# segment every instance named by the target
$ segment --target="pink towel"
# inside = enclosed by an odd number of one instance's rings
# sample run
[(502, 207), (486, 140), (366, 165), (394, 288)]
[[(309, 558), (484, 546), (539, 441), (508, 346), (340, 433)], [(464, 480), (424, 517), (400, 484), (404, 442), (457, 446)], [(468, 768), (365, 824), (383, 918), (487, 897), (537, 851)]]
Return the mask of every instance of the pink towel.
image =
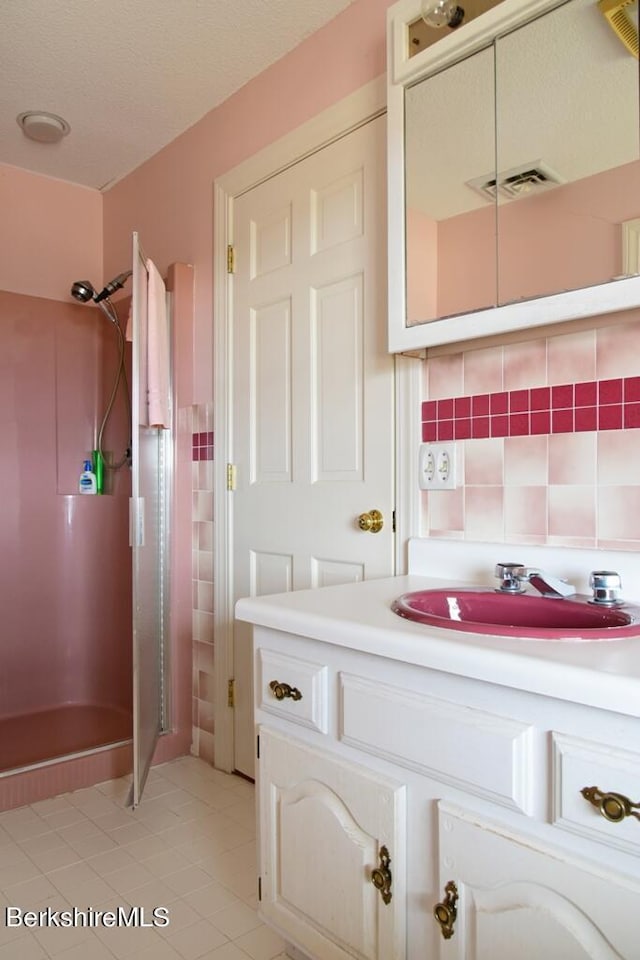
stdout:
[(169, 428), (171, 424), (170, 381), (170, 347), (165, 285), (157, 269), (151, 260), (147, 258), (146, 263), (148, 275), (147, 336), (147, 374), (149, 426)]

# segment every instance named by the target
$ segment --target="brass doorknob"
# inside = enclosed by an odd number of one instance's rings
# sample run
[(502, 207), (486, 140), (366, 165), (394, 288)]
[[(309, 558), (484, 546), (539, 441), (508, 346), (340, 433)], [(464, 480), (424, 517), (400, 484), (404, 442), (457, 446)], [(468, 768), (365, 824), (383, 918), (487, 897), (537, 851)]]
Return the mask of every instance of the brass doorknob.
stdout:
[(361, 530), (365, 532), (378, 533), (383, 528), (384, 520), (382, 513), (378, 510), (373, 509), (358, 516), (358, 525)]

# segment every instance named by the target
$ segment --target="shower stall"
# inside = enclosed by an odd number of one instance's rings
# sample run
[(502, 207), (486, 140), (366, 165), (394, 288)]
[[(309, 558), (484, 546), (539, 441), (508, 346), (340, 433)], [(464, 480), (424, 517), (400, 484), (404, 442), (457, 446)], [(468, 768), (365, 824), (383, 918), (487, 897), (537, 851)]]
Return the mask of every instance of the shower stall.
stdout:
[[(132, 336), (123, 362), (125, 313), (110, 317), (112, 289), (78, 299), (95, 302), (93, 306), (0, 292), (0, 414), (6, 451), (0, 459), (0, 597), (3, 601), (0, 634), (0, 810), (134, 770), (132, 802), (138, 803), (159, 733), (168, 730), (168, 611), (170, 507), (173, 460), (173, 431), (144, 426), (144, 331), (140, 318), (146, 307), (146, 267), (134, 234)], [(117, 469), (105, 468), (105, 492), (99, 496), (79, 495), (78, 480), (84, 461), (99, 449)], [(132, 397), (124, 389), (129, 379)]]

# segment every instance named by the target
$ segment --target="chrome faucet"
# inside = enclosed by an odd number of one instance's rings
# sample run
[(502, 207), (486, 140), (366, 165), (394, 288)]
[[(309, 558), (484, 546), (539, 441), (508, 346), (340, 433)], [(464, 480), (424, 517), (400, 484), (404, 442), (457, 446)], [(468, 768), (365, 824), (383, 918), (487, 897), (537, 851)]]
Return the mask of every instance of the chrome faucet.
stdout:
[(563, 598), (576, 594), (576, 588), (565, 581), (536, 568), (528, 568), (518, 563), (509, 562), (496, 564), (495, 576), (502, 581), (497, 591), (512, 594), (519, 594), (524, 592), (524, 584), (528, 582), (543, 596), (551, 598)]

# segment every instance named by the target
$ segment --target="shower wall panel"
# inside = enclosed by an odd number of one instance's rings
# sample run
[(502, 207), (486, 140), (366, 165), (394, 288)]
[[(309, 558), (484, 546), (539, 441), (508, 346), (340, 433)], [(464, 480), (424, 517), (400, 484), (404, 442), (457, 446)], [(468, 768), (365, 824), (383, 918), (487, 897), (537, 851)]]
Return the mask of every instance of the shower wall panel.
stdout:
[(76, 490), (83, 459), (94, 446), (97, 417), (101, 417), (110, 383), (103, 371), (116, 368), (102, 359), (113, 347), (113, 331), (95, 308), (0, 292), (0, 429), (4, 445), (0, 461), (0, 604), (3, 613), (0, 634), (0, 718), (47, 709), (66, 703), (93, 703), (130, 708), (131, 644), (131, 588), (128, 519), (129, 479), (125, 468), (113, 496), (80, 496)]

